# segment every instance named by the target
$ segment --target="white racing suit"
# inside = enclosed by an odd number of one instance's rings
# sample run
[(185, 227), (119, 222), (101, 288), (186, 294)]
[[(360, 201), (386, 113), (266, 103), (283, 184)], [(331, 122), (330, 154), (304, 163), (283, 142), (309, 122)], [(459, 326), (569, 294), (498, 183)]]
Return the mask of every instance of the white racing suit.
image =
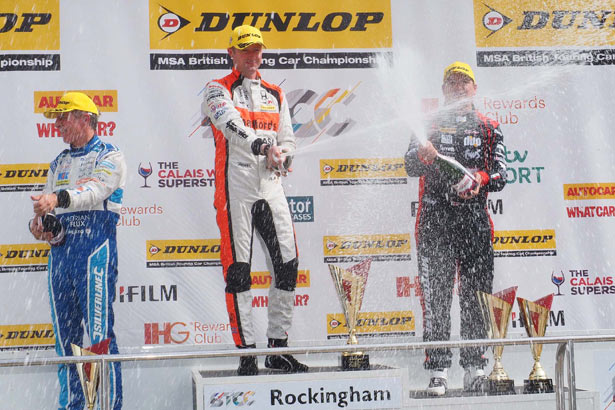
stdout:
[(255, 338), (252, 320), (251, 267), (253, 232), (255, 227), (266, 244), (273, 267), (273, 284), (269, 291), (268, 321), (267, 338), (285, 339), (291, 325), (298, 264), (298, 254), (290, 211), (279, 176), (267, 168), (266, 156), (259, 155), (262, 144), (276, 145), (294, 152), (295, 142), (287, 100), (281, 89), (258, 78), (254, 80), (245, 78), (234, 68), (230, 75), (207, 84), (202, 108), (204, 115), (210, 119), (216, 147), (215, 164), (215, 182), (216, 186), (214, 203), (221, 237), (221, 259), (226, 286), (226, 302), (234, 343), (239, 347), (254, 346)]

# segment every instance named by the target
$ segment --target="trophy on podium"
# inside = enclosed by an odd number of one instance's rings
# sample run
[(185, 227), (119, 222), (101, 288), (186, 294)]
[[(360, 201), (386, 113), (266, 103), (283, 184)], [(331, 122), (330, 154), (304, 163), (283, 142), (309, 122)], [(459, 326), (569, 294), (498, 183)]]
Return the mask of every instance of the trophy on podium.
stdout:
[[(489, 338), (494, 339), (502, 339), (506, 337), (510, 317), (516, 293), (517, 287), (516, 286), (504, 290), (494, 294), (488, 294), (484, 292), (478, 291), (478, 298), (486, 330)], [(484, 388), (489, 394), (514, 394), (514, 380), (510, 379), (503, 367), (501, 362), (501, 358), (504, 346), (493, 346), (494, 366), (492, 371), (486, 380)]]
[[(88, 410), (93, 410), (97, 397), (97, 392), (100, 380), (100, 367), (99, 363), (90, 362), (92, 363), (75, 363), (76, 366)], [(72, 351), (74, 356), (85, 356), (107, 354), (108, 352), (111, 339), (109, 338), (94, 345), (87, 349), (71, 344)]]
[[(529, 337), (543, 337), (545, 333), (553, 299), (554, 293), (532, 302), (521, 298), (517, 298), (521, 316), (526, 332)], [(554, 391), (552, 379), (548, 378), (539, 361), (542, 351), (543, 344), (531, 344), (531, 348), (534, 361), (533, 369), (531, 371), (528, 380), (524, 380), (524, 393), (550, 393)]]
[[(366, 260), (348, 269), (344, 269), (330, 264), (329, 269), (339, 297), (349, 332), (348, 345), (354, 345), (358, 344), (356, 333), (357, 322), (359, 313), (361, 307), (369, 270), (371, 263), (371, 258)], [(361, 352), (343, 352), (341, 358), (341, 364), (342, 370), (365, 370), (369, 369), (369, 356)]]

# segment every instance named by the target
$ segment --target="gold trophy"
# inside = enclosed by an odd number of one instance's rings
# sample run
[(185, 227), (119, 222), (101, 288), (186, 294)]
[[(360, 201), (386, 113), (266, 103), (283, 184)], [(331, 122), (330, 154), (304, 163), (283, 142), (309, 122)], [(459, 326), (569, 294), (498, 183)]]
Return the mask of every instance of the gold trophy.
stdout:
[[(89, 363), (76, 363), (75, 365), (78, 373), (88, 410), (92, 410), (96, 402), (98, 388), (100, 380), (100, 363), (91, 362)], [(108, 353), (109, 346), (111, 339), (108, 338), (94, 345), (87, 349), (71, 344), (72, 351), (74, 356), (88, 356), (104, 354)]]
[[(504, 290), (494, 294), (489, 294), (479, 291), (477, 292), (479, 303), (488, 337), (492, 339), (504, 339), (507, 333), (508, 325), (516, 293), (517, 287), (515, 286)], [(489, 394), (515, 394), (514, 385), (514, 380), (510, 379), (502, 366), (501, 359), (504, 346), (493, 346), (494, 366), (492, 371), (486, 380), (484, 388)]]
[[(529, 337), (541, 337), (545, 335), (548, 320), (554, 295), (551, 294), (533, 302), (521, 298), (517, 298), (521, 316), (526, 332)], [(550, 393), (554, 391), (552, 379), (548, 378), (539, 361), (542, 351), (543, 344), (530, 344), (534, 361), (533, 369), (530, 372), (528, 380), (524, 380), (524, 393)]]
[[(329, 269), (339, 297), (349, 332), (348, 345), (357, 345), (356, 329), (359, 312), (361, 307), (369, 270), (371, 263), (371, 258), (347, 269), (343, 269), (339, 267), (329, 264)], [(343, 352), (341, 358), (341, 364), (342, 370), (365, 370), (369, 369), (369, 356), (361, 352)]]

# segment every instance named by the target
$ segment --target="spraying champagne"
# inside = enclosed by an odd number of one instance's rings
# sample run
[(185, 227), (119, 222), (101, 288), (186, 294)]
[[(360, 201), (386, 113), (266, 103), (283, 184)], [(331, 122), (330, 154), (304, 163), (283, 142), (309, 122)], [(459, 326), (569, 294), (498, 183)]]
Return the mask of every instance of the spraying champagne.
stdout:
[(472, 173), (465, 167), (455, 159), (438, 153), (434, 160), (434, 162), (440, 171), (448, 175), (451, 179), (459, 181), (459, 182), (451, 187), (458, 193), (475, 189), (478, 184), (478, 182)]

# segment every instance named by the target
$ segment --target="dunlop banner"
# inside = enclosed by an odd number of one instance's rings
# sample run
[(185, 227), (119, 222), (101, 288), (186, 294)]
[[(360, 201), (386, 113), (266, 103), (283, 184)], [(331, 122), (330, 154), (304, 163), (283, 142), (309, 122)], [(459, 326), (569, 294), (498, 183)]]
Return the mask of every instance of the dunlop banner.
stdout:
[(327, 236), (323, 237), (324, 263), (349, 262), (360, 261), (369, 257), (374, 261), (394, 261), (411, 260), (410, 234), (381, 234), (377, 235), (357, 235), (335, 236)]
[(538, 256), (556, 256), (556, 250), (555, 229), (544, 229), (542, 230), (523, 230), (495, 231), (493, 240), (494, 248), (495, 257), (511, 256), (515, 257)]
[[(615, 1), (589, 1), (525, 0), (514, 2), (499, 0), (484, 2), (480, 0), (474, 0), (474, 23), (476, 44), (478, 48), (506, 48), (503, 50), (477, 51), (477, 62), (479, 66), (518, 66), (578, 64), (589, 65), (615, 64)], [(540, 50), (532, 49), (541, 46)], [(510, 48), (524, 48), (514, 50)]]
[(146, 266), (149, 268), (174, 267), (190, 267), (213, 266), (221, 266), (220, 261), (220, 239), (203, 239), (199, 240), (146, 240)]
[(49, 164), (38, 164), (0, 164), (0, 192), (41, 191), (44, 187), (46, 181), (49, 168)]
[(18, 350), (30, 348), (52, 348), (55, 344), (55, 338), (52, 325), (50, 322), (49, 324), (31, 324), (9, 325), (0, 325), (0, 350)]
[[(397, 336), (401, 335), (410, 336), (414, 335), (415, 331), (415, 320), (413, 311), (395, 311), (391, 312), (367, 312), (359, 313), (357, 324), (357, 336)], [(348, 336), (348, 331), (343, 314), (326, 314), (327, 326), (327, 339), (344, 338)]]
[(392, 44), (392, 34), (390, 4), (389, 0), (343, 0), (335, 2), (324, 0), (316, 0), (308, 2), (281, 0), (271, 0), (259, 7), (259, 3), (243, 0), (230, 2), (223, 0), (212, 0), (195, 4), (179, 0), (149, 1), (150, 48), (164, 50), (211, 49), (227, 50), (229, 44), (230, 33), (233, 27), (245, 24), (253, 25), (262, 31), (265, 43), (268, 49), (306, 49), (359, 48), (365, 49), (390, 48)]

